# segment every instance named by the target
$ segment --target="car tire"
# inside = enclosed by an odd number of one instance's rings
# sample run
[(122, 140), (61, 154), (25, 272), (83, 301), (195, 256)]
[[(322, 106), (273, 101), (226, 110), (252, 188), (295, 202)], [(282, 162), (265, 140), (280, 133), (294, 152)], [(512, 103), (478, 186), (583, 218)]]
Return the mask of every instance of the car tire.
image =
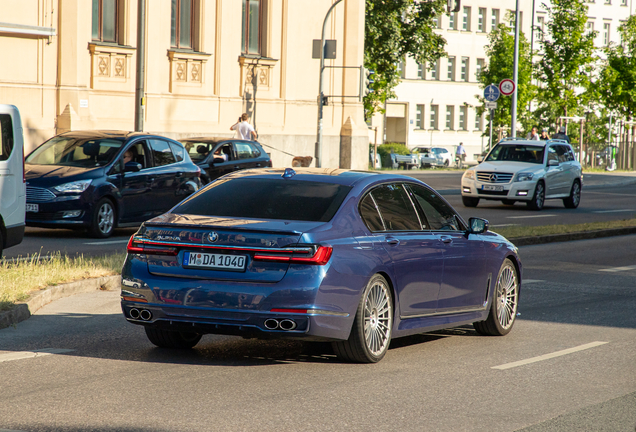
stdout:
[(450, 163), (450, 162), (447, 158), (444, 162), (444, 167), (449, 167)]
[(512, 328), (516, 318), (519, 295), (519, 282), (517, 269), (513, 262), (507, 257), (503, 263), (500, 269), (492, 296), (491, 304), (489, 314), (486, 320), (473, 323), (473, 326), (479, 334), (489, 336), (502, 336), (508, 334)]
[(506, 199), (502, 200), (502, 202), (504, 205), (514, 205), (516, 201), (515, 200)]
[(112, 236), (116, 221), (116, 212), (113, 204), (111, 200), (107, 198), (101, 198), (93, 208), (90, 223), (88, 230), (90, 235), (97, 238), (106, 238)]
[(462, 197), (462, 202), (465, 207), (477, 207), (477, 206), (479, 203), (480, 199), (478, 198), (463, 196)]
[(578, 207), (580, 202), (581, 192), (581, 188), (579, 180), (575, 180), (572, 185), (570, 196), (567, 198), (563, 199), (564, 206), (567, 208), (571, 208), (573, 209)]
[(538, 182), (535, 188), (535, 191), (532, 200), (527, 202), (527, 205), (530, 209), (539, 211), (539, 210), (543, 209), (545, 201), (545, 187), (543, 182)]
[(393, 322), (393, 303), (390, 288), (386, 280), (383, 276), (376, 274), (371, 279), (367, 285), (361, 297), (348, 341), (333, 342), (334, 353), (342, 360), (363, 363), (376, 363), (384, 357), (390, 344)]
[(201, 334), (195, 333), (172, 331), (148, 327), (144, 327), (148, 340), (158, 347), (174, 349), (191, 349), (199, 342), (202, 336)]

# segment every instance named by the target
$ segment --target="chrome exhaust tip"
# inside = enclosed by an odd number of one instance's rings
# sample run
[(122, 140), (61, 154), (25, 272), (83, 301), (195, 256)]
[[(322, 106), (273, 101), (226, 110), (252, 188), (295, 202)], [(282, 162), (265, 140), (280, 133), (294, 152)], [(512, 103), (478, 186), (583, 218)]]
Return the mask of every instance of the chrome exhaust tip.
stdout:
[(140, 311), (139, 310), (135, 308), (131, 308), (129, 312), (130, 317), (133, 319), (139, 319), (140, 315)]
[(280, 328), (287, 331), (294, 330), (297, 326), (297, 325), (294, 320), (289, 319), (285, 319), (281, 321), (280, 322)]
[(275, 319), (266, 319), (264, 323), (265, 328), (266, 328), (269, 330), (274, 330), (278, 328), (279, 326), (279, 321)]
[(139, 315), (142, 320), (147, 321), (152, 319), (152, 313), (148, 310), (142, 309), (144, 310), (141, 310)]

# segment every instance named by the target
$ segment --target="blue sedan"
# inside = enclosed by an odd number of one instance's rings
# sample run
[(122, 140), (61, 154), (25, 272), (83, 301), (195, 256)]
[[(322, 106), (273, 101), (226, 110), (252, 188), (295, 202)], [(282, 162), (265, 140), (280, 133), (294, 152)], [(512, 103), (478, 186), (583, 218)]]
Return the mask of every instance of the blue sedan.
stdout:
[(474, 217), (467, 222), (434, 190), (416, 179), (398, 175), (327, 169), (286, 169), (242, 170), (217, 179), (164, 214), (145, 222), (129, 241), (127, 258), (122, 270), (122, 309), (127, 321), (144, 326), (148, 339), (157, 346), (171, 348), (192, 348), (204, 334), (226, 334), (250, 337), (285, 337), (316, 341), (332, 341), (335, 353), (345, 361), (376, 362), (383, 358), (393, 338), (469, 324), (481, 335), (505, 335), (512, 329), (517, 313), (522, 268), (516, 247), (502, 236), (488, 231), (488, 222)]

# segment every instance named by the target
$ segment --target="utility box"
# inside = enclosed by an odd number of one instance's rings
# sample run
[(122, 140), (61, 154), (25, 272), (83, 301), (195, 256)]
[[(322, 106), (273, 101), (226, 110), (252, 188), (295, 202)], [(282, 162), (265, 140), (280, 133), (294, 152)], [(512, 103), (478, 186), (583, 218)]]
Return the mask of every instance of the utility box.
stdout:
[[(324, 55), (324, 59), (336, 59), (336, 46), (337, 48), (336, 40), (325, 40)], [(320, 59), (320, 53), (321, 39), (313, 39), (313, 45), (312, 58), (316, 59)]]

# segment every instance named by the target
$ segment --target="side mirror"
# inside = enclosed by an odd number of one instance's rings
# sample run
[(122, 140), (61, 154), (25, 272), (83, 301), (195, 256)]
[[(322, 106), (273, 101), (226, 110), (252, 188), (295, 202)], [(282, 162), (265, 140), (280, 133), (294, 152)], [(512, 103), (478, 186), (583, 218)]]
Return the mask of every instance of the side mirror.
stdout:
[(482, 163), (484, 159), (484, 157), (483, 156), (479, 156), (477, 159), (478, 164), (479, 163)]
[(136, 162), (132, 161), (125, 163), (124, 170), (126, 172), (137, 172), (141, 170), (142, 169), (142, 165)]
[(548, 160), (548, 167), (553, 166), (559, 166), (559, 161), (555, 160)]
[(489, 227), (489, 221), (481, 218), (469, 218), (469, 234), (481, 234), (487, 232)]
[(215, 163), (222, 163), (226, 161), (221, 157), (214, 157), (212, 162)]

